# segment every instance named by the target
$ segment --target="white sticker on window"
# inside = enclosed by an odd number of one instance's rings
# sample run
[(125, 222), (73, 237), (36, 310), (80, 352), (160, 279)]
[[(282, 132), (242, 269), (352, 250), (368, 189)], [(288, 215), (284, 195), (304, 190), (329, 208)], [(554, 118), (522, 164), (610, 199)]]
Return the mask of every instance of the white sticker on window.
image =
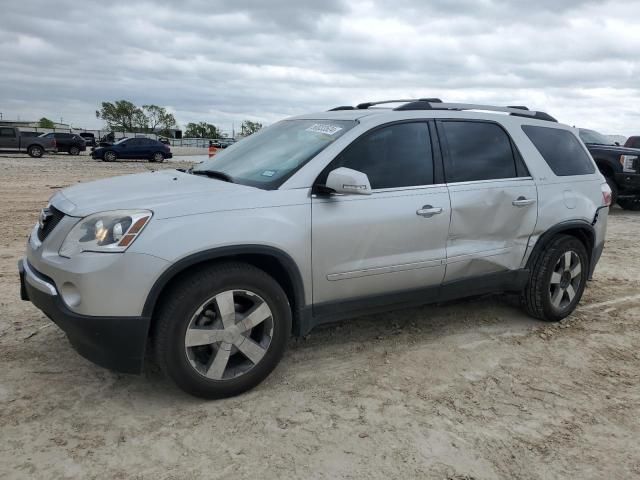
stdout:
[(314, 133), (320, 133), (328, 135), (334, 135), (343, 128), (335, 125), (325, 124), (315, 124), (305, 130)]
[(264, 170), (261, 175), (267, 177), (272, 177), (275, 175), (276, 171), (274, 170)]

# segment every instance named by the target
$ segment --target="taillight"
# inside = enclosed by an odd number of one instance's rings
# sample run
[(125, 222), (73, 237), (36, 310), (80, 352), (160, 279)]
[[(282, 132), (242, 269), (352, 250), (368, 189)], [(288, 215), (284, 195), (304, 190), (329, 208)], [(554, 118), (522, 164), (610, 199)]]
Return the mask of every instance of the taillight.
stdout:
[(607, 183), (603, 183), (601, 186), (603, 206), (611, 206), (612, 200), (612, 193), (611, 189)]

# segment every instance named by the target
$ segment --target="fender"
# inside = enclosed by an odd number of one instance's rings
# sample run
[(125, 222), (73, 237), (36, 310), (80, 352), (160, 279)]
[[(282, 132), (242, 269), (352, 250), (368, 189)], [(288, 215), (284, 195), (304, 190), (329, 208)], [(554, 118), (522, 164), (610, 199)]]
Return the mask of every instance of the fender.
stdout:
[[(551, 227), (542, 234), (539, 237), (527, 260), (526, 268), (532, 272), (532, 264), (542, 252), (549, 242), (558, 234), (565, 232), (571, 231), (575, 232), (576, 230), (583, 232), (584, 236), (583, 240), (586, 240), (587, 252), (590, 259), (590, 264), (593, 264), (593, 257), (595, 238), (595, 230), (592, 225), (596, 222), (594, 216), (594, 223), (590, 223), (584, 220), (573, 220), (559, 223)], [(589, 267), (588, 271), (591, 271), (591, 267)]]
[(246, 255), (258, 255), (272, 258), (279, 262), (286, 272), (289, 278), (295, 303), (292, 307), (294, 316), (305, 307), (305, 301), (304, 286), (301, 274), (294, 260), (286, 253), (276, 248), (268, 246), (248, 244), (248, 245), (227, 246), (201, 251), (178, 260), (160, 275), (149, 292), (143, 310), (143, 316), (151, 317), (161, 292), (176, 275), (180, 274), (190, 267), (203, 262), (230, 257)]

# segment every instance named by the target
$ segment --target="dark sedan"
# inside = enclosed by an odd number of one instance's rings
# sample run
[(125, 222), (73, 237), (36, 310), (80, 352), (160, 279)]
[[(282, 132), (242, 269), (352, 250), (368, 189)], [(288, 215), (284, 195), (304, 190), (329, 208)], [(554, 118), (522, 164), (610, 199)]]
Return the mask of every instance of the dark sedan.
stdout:
[(125, 138), (111, 145), (97, 148), (92, 151), (92, 158), (110, 162), (120, 159), (145, 159), (151, 162), (160, 162), (173, 157), (169, 147), (156, 140), (145, 138)]

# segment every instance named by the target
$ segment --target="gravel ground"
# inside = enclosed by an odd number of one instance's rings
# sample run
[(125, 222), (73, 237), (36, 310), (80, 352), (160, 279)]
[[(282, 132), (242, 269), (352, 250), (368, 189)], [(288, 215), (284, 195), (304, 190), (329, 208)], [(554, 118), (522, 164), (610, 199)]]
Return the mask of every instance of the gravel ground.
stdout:
[(30, 304), (19, 299), (16, 263), (23, 253), (26, 237), (48, 197), (59, 188), (82, 181), (158, 168), (184, 167), (185, 163), (105, 163), (60, 155), (39, 159), (0, 153), (0, 466), (0, 479), (107, 478), (111, 479), (352, 478), (526, 479), (559, 478), (627, 479), (640, 477), (640, 294), (638, 288), (640, 277), (640, 213), (612, 211), (606, 250), (577, 312), (564, 322), (551, 325), (529, 319), (508, 296), (492, 296), (365, 317), (313, 332), (306, 340), (292, 340), (284, 360), (266, 382), (247, 394), (229, 400), (206, 402), (186, 396), (171, 386), (151, 363), (142, 376), (119, 375), (95, 366), (75, 353), (60, 330)]

